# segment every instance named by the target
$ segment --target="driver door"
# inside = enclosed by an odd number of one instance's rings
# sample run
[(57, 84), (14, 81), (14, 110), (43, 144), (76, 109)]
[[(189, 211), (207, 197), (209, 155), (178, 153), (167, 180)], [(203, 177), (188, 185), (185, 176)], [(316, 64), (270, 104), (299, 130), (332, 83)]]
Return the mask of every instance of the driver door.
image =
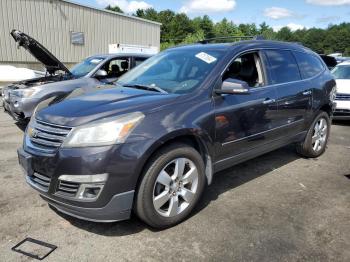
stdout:
[(215, 137), (216, 151), (216, 168), (221, 169), (230, 166), (235, 157), (243, 156), (251, 150), (266, 144), (274, 139), (273, 131), (277, 126), (277, 97), (275, 87), (266, 86), (266, 78), (264, 72), (265, 69), (263, 55), (258, 51), (253, 52), (245, 53), (234, 60), (229, 66), (223, 75), (221, 80), (225, 82), (225, 79), (231, 78), (247, 82), (250, 87), (250, 94), (232, 94), (216, 95), (214, 99), (215, 113), (215, 127), (216, 133)]

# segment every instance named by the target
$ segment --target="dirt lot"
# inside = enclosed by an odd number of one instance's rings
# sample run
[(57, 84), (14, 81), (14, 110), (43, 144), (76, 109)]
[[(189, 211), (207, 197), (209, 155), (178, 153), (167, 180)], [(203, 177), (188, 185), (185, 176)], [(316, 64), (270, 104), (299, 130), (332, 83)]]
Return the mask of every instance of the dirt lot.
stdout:
[(173, 228), (162, 231), (155, 231), (147, 227), (135, 217), (128, 221), (110, 224), (101, 224), (86, 222), (56, 213), (40, 198), (38, 194), (27, 186), (17, 161), (16, 150), (21, 144), (23, 132), (10, 117), (0, 111), (0, 261), (31, 261), (32, 259), (11, 251), (11, 247), (26, 237), (31, 237), (59, 246), (45, 261), (176, 261), (350, 261), (350, 180), (344, 175), (350, 175), (350, 123), (338, 123), (332, 126), (331, 140), (326, 154), (318, 159), (302, 159), (296, 155), (292, 146), (287, 147), (229, 169), (216, 175), (212, 186), (207, 189), (202, 201), (193, 216), (183, 223)]

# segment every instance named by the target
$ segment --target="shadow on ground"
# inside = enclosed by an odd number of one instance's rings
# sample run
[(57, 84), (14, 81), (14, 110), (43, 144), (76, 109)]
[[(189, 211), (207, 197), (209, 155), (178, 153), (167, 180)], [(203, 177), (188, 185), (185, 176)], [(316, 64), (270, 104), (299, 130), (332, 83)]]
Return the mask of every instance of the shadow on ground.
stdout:
[(345, 126), (350, 126), (350, 120), (333, 120), (332, 123), (332, 125)]
[[(215, 174), (212, 185), (206, 188), (201, 200), (195, 209), (192, 213), (192, 216), (196, 214), (208, 206), (211, 202), (216, 200), (220, 195), (229, 190), (231, 190), (251, 181), (285, 165), (299, 158), (299, 157), (295, 152), (295, 147), (291, 145), (251, 160)], [(69, 221), (72, 225), (95, 234), (107, 236), (119, 236), (135, 234), (147, 228), (154, 232), (158, 231), (147, 226), (134, 215), (130, 220), (112, 223), (97, 223), (85, 221), (71, 217), (56, 211), (57, 214)]]

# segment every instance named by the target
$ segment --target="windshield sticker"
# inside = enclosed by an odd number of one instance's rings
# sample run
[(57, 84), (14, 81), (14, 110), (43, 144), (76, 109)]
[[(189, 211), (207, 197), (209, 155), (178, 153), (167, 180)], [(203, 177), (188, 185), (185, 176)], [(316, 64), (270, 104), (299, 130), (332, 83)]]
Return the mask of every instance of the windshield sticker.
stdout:
[(92, 59), (90, 62), (90, 63), (95, 64), (97, 64), (101, 62), (103, 60), (101, 59)]
[(210, 64), (216, 61), (218, 59), (204, 52), (202, 52), (197, 54), (196, 53), (196, 57), (209, 64)]

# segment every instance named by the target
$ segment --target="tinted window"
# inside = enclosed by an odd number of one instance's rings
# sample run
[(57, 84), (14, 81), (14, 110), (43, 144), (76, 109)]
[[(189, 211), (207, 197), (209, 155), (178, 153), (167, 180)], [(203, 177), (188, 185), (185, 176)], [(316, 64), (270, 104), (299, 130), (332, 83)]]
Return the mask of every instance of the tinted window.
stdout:
[(266, 53), (269, 61), (272, 78), (272, 83), (275, 84), (284, 83), (288, 82), (301, 80), (299, 70), (294, 57), (290, 51), (282, 50), (267, 50)]
[(320, 60), (320, 59), (313, 55), (308, 54), (299, 52), (294, 52), (294, 54), (297, 60), (300, 70), (303, 79), (310, 78), (317, 75), (318, 74), (324, 70), (324, 67)]

